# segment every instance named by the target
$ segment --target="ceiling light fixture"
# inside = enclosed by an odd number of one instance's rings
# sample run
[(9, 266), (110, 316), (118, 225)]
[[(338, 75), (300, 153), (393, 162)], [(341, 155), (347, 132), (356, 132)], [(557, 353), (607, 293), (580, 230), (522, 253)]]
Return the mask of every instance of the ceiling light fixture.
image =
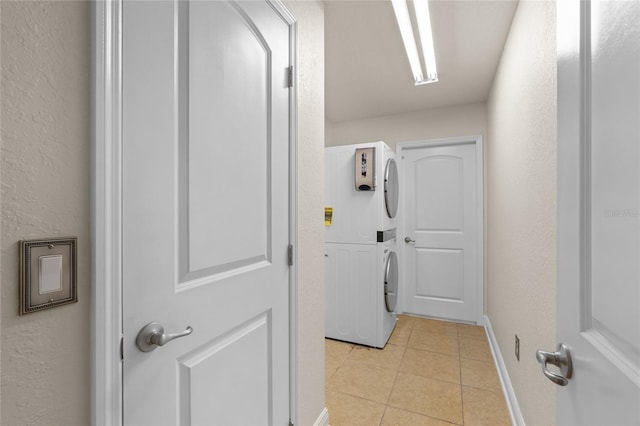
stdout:
[(407, 4), (407, 0), (391, 0), (402, 38), (416, 85), (432, 83), (438, 81), (430, 15), (429, 9), (428, 0), (413, 0), (414, 8), (426, 70), (426, 78), (422, 71), (422, 67), (419, 59), (417, 46)]

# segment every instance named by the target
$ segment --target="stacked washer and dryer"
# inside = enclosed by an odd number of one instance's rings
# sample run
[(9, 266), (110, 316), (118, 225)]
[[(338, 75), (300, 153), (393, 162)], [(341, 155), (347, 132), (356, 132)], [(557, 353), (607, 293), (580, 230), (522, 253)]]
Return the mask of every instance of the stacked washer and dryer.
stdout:
[(325, 211), (326, 311), (326, 337), (374, 347), (383, 348), (388, 340), (395, 326), (396, 319), (395, 308), (397, 297), (398, 275), (397, 242), (396, 238), (398, 199), (398, 175), (394, 152), (383, 142), (369, 143), (325, 148)]

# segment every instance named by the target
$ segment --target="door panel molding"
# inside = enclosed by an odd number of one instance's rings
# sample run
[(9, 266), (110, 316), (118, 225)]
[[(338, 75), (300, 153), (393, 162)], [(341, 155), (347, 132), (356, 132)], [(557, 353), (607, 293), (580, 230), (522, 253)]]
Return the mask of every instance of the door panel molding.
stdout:
[[(102, 1), (90, 1), (91, 87), (91, 221), (92, 250), (91, 355), (91, 423), (95, 425), (123, 425), (123, 374), (121, 357), (122, 317), (122, 200), (122, 0)], [(297, 22), (280, 0), (265, 0), (289, 27), (289, 62), (294, 66), (293, 85), (289, 92), (289, 156), (289, 240), (293, 248), (293, 258), (297, 259), (297, 79), (295, 69), (297, 62)], [(290, 419), (297, 424), (297, 328), (297, 263), (295, 259), (289, 271), (290, 396)]]
[[(404, 142), (396, 144), (396, 151), (399, 163), (400, 188), (406, 188), (406, 182), (404, 182), (403, 155), (410, 150), (443, 146), (470, 145), (476, 145), (476, 200), (477, 260), (476, 264), (477, 284), (476, 311), (475, 318), (477, 325), (484, 325), (485, 320), (484, 311), (484, 162), (483, 137), (479, 135), (465, 136)], [(404, 276), (404, 268), (400, 267), (399, 280), (399, 294), (405, 294), (408, 285)], [(405, 306), (404, 297), (398, 297), (398, 312), (405, 312)], [(401, 258), (406, 260), (407, 252), (406, 244), (400, 244), (399, 249)], [(408, 235), (406, 225), (403, 220), (399, 230), (401, 235)], [(405, 201), (401, 199), (398, 215), (404, 215)]]
[[(202, 399), (209, 400), (204, 411), (224, 411), (222, 422), (233, 422), (237, 417), (237, 413), (232, 408), (222, 406), (220, 402), (224, 394), (251, 386), (256, 386), (255, 379), (259, 379), (259, 386), (264, 392), (272, 386), (272, 381), (271, 369), (274, 361), (268, 356), (269, 339), (272, 329), (272, 320), (271, 311), (264, 312), (233, 329), (185, 355), (176, 361), (178, 366), (177, 394), (182, 403), (178, 407), (187, 407), (193, 397), (198, 399), (204, 396), (198, 394), (198, 390), (202, 391), (202, 383), (198, 386), (198, 381), (202, 382), (207, 376), (213, 376), (220, 379), (216, 389), (217, 397), (208, 394)], [(262, 406), (263, 401), (256, 398), (253, 392), (254, 400), (245, 402), (251, 406), (261, 405), (261, 416), (250, 421), (256, 424), (273, 424), (273, 414), (271, 408), (267, 406)], [(246, 369), (234, 370), (230, 368), (233, 358), (242, 356), (247, 353), (251, 356), (255, 356), (253, 368), (249, 374)], [(179, 410), (180, 424), (185, 425), (206, 423), (206, 413), (199, 413), (201, 418), (192, 415), (190, 410)], [(264, 353), (254, 351), (255, 345), (248, 345), (245, 341), (257, 341)], [(202, 369), (217, 370), (214, 374), (198, 374), (198, 370)], [(266, 364), (262, 365), (260, 355), (264, 356), (270, 361)], [(227, 385), (227, 381), (233, 381), (236, 386), (231, 387)], [(251, 393), (243, 392), (244, 399), (249, 397)]]

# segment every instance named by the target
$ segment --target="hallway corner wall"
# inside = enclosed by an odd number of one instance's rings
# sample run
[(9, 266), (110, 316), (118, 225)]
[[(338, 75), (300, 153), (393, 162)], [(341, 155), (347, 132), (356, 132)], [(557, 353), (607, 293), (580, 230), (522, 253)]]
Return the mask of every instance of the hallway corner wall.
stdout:
[(323, 413), (325, 407), (324, 394), (324, 246), (323, 198), (324, 188), (324, 9), (323, 2), (315, 0), (304, 1), (286, 0), (285, 4), (295, 17), (298, 24), (298, 84), (297, 88), (298, 98), (298, 260), (298, 390), (297, 425), (313, 425)]
[[(540, 348), (556, 348), (556, 261), (557, 127), (556, 26), (555, 1), (521, 1), (518, 6), (488, 100), (487, 180), (486, 184), (487, 216), (487, 278), (486, 282), (487, 302), (486, 311), (491, 323), (526, 424), (556, 424), (556, 387), (543, 376), (535, 357), (535, 351)], [(514, 355), (515, 334), (520, 338), (520, 362)]]
[(397, 143), (430, 139), (476, 135), (486, 135), (487, 129), (487, 107), (485, 102), (479, 102), (470, 104), (428, 109), (420, 111), (358, 120), (335, 123), (327, 121), (326, 126), (326, 146), (335, 146), (380, 141), (384, 141), (395, 151)]
[[(1, 95), (2, 203), (0, 208), (2, 220), (1, 365), (2, 407), (0, 423), (8, 425), (26, 424), (37, 425), (86, 425), (90, 423), (90, 359), (89, 355), (90, 301), (89, 172), (89, 22), (88, 1), (1, 1)], [(78, 303), (68, 305), (23, 316), (18, 316), (18, 241), (25, 239), (70, 236), (78, 237)]]

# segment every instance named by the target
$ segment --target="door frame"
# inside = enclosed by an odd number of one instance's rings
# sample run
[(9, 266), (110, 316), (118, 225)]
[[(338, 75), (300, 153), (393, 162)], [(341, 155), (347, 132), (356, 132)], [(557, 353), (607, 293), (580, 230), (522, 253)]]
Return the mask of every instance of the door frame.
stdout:
[[(91, 0), (90, 15), (91, 140), (91, 196), (92, 275), (91, 292), (91, 424), (96, 425), (123, 425), (123, 372), (121, 360), (123, 323), (122, 318), (122, 254), (122, 53), (122, 0)], [(289, 180), (289, 241), (293, 248), (293, 263), (289, 272), (289, 365), (290, 371), (289, 408), (291, 423), (297, 424), (298, 387), (297, 328), (298, 259), (297, 202), (298, 197), (297, 168), (297, 21), (280, 0), (266, 0), (289, 27), (290, 61), (294, 68), (293, 83), (289, 95)]]
[[(396, 155), (399, 160), (400, 202), (398, 215), (403, 215), (405, 210), (404, 191), (405, 186), (404, 177), (404, 152), (410, 150), (440, 146), (475, 145), (476, 149), (476, 188), (477, 240), (476, 244), (477, 254), (476, 270), (477, 278), (476, 324), (484, 326), (484, 208), (484, 159), (483, 138), (480, 134), (470, 136), (442, 138), (404, 142), (396, 144)], [(405, 221), (401, 220), (399, 228), (399, 249), (402, 267), (399, 268), (399, 290), (404, 296), (407, 285), (404, 275), (406, 254), (406, 247), (402, 239), (407, 231)], [(404, 297), (400, 297), (398, 303), (400, 312), (404, 312), (405, 306)]]

